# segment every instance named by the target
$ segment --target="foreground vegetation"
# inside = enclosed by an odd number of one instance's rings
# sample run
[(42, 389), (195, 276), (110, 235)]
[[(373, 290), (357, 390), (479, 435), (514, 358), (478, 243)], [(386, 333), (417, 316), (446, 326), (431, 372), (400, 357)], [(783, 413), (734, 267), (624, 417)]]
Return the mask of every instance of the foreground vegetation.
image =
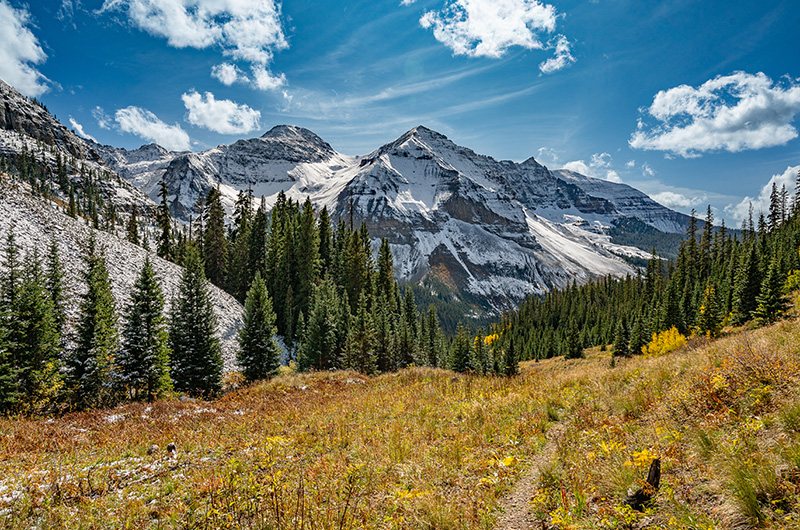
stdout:
[[(371, 378), (351, 372), (300, 374), (287, 372), (267, 382), (236, 390), (213, 402), (178, 400), (126, 405), (112, 410), (77, 413), (50, 420), (0, 419), (0, 526), (58, 528), (492, 528), (501, 497), (539, 455), (549, 431), (558, 432), (555, 457), (543, 463), (531, 507), (546, 527), (573, 528), (650, 528), (800, 527), (800, 393), (798, 389), (800, 328), (795, 320), (765, 328), (733, 334), (714, 342), (696, 342), (666, 355), (620, 359), (611, 369), (608, 353), (593, 350), (577, 360), (552, 359), (523, 365), (523, 374), (512, 378), (469, 376), (431, 368), (414, 368)], [(623, 506), (625, 495), (641, 483), (653, 458), (662, 458), (662, 484), (653, 507), (641, 514)]]

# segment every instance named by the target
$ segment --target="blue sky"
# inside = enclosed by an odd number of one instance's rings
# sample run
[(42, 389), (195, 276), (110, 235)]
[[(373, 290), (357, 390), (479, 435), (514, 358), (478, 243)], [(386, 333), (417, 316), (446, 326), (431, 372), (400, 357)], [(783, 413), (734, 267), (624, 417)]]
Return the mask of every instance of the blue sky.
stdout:
[(276, 123), (307, 126), (345, 154), (364, 154), (421, 123), (482, 154), (520, 161), (532, 156), (552, 168), (564, 167), (636, 186), (669, 206), (684, 211), (710, 204), (731, 223), (737, 224), (752, 199), (758, 212), (764, 188), (774, 181), (792, 187), (800, 162), (800, 3), (793, 1), (754, 2), (750, 1), (506, 0), (279, 1), (271, 0), (47, 0), (25, 3), (15, 0), (0, 0), (0, 77), (44, 102), (64, 123), (101, 142), (130, 149), (155, 140), (169, 148), (199, 150), (262, 134)]

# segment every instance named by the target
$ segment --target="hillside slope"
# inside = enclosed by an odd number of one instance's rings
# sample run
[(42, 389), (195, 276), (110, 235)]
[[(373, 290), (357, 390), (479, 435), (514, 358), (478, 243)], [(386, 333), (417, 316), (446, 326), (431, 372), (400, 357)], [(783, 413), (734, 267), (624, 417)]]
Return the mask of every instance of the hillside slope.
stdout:
[[(73, 326), (77, 318), (77, 300), (79, 295), (86, 291), (81, 274), (85, 267), (82, 256), (88, 238), (93, 234), (100, 248), (104, 250), (118, 310), (122, 312), (129, 299), (130, 292), (146, 257), (150, 258), (154, 269), (161, 283), (168, 313), (171, 299), (177, 292), (183, 268), (159, 258), (155, 254), (105, 231), (93, 230), (83, 218), (74, 219), (64, 214), (63, 210), (52, 202), (31, 196), (20, 182), (5, 175), (0, 175), (0, 237), (3, 241), (12, 230), (23, 254), (37, 249), (42, 256), (54, 238), (57, 242), (65, 274), (65, 292), (70, 293), (73, 303), (68, 304), (68, 325)], [(218, 333), (221, 340), (225, 369), (230, 371), (236, 368), (235, 353), (237, 349), (236, 333), (241, 324), (242, 307), (236, 300), (216, 287), (208, 285), (218, 322)]]
[[(800, 401), (799, 324), (796, 320), (753, 331), (737, 332), (718, 341), (696, 345), (658, 357), (622, 359), (611, 369), (608, 353), (593, 351), (581, 360), (554, 359), (524, 365), (522, 375), (511, 379), (459, 375), (440, 370), (416, 368), (370, 378), (349, 372), (281, 375), (270, 381), (238, 390), (214, 402), (159, 401), (153, 404), (131, 404), (106, 411), (74, 414), (51, 420), (0, 420), (0, 489), (0, 526), (64, 528), (128, 525), (132, 528), (224, 527), (232, 519), (242, 528), (280, 527), (289, 520), (313, 528), (488, 529), (498, 519), (501, 496), (536, 462), (540, 470), (529, 505), (521, 505), (542, 528), (795, 528), (800, 512)], [(654, 458), (661, 458), (661, 484), (652, 507), (644, 514), (624, 506), (629, 490), (639, 489)], [(177, 453), (165, 452), (168, 443), (177, 442)], [(544, 439), (557, 437), (556, 451)]]

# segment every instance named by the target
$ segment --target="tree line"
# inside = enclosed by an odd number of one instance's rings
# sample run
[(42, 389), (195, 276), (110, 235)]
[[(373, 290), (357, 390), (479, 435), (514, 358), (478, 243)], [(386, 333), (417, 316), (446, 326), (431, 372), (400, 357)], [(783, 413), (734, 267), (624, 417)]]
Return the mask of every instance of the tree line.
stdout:
[(738, 233), (733, 233), (722, 223), (716, 227), (711, 207), (707, 211), (705, 221), (701, 229), (693, 211), (684, 239), (674, 260), (665, 261), (654, 254), (640, 274), (621, 279), (607, 278), (550, 292), (544, 296), (528, 298), (516, 312), (504, 316), (493, 329), (503, 329), (522, 345), (522, 359), (541, 359), (562, 355), (568, 358), (581, 356), (584, 347), (613, 345), (613, 354), (626, 356), (640, 352), (654, 334), (674, 328), (683, 335), (694, 333), (714, 338), (725, 325), (766, 324), (779, 319), (787, 308), (787, 292), (800, 286), (800, 192), (800, 173), (796, 191), (792, 199), (785, 187), (779, 189), (773, 184), (769, 209), (755, 219), (752, 208)]

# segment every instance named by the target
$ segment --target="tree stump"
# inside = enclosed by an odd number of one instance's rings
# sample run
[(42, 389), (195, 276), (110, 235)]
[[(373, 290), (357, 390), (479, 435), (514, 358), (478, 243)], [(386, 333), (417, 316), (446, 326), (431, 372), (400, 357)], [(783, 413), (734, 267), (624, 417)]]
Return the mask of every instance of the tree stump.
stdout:
[(645, 484), (633, 494), (628, 495), (624, 502), (633, 509), (638, 511), (642, 511), (651, 504), (660, 486), (660, 478), (661, 474), (660, 467), (660, 459), (656, 457), (651, 464)]

